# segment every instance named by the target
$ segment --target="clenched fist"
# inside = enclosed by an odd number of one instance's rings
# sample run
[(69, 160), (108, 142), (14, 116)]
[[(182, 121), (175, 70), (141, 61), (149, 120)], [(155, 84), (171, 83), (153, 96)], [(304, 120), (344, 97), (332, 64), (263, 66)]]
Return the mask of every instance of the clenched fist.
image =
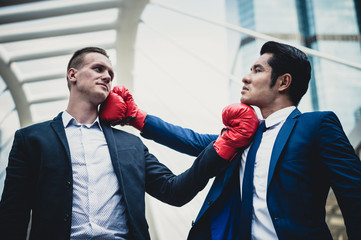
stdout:
[(125, 118), (127, 113), (127, 106), (125, 102), (122, 97), (112, 91), (111, 90), (108, 97), (101, 105), (99, 111), (99, 115), (101, 119), (106, 121), (112, 125), (116, 125), (121, 123)]
[(219, 156), (225, 159), (230, 160), (237, 154), (237, 150), (248, 145), (252, 140), (254, 134), (257, 129), (259, 122), (258, 118), (253, 108), (245, 104), (241, 103), (236, 103), (228, 106), (223, 110), (222, 115), (223, 122), (226, 127), (222, 130), (221, 134), (217, 139), (213, 145)]
[[(100, 118), (109, 122), (110, 124), (115, 125), (119, 124), (122, 125), (130, 125), (136, 128), (141, 131), (144, 125), (144, 121), (146, 117), (147, 113), (138, 108), (138, 107), (135, 103), (133, 98), (131, 94), (127, 88), (123, 86), (115, 86), (109, 95), (107, 100), (101, 105), (100, 110)], [(118, 108), (122, 108), (121, 113), (125, 112), (124, 114), (120, 114), (120, 109)]]

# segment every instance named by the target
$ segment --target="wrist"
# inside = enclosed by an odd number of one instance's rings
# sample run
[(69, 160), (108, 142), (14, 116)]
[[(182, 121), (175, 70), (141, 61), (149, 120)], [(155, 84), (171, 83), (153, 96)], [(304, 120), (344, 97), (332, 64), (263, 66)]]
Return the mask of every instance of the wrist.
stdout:
[(234, 158), (237, 153), (237, 148), (227, 145), (227, 141), (221, 136), (219, 136), (213, 145), (218, 155), (224, 159), (230, 161)]
[(147, 115), (148, 114), (144, 111), (140, 109), (138, 109), (137, 112), (136, 116), (131, 123), (131, 125), (140, 131), (142, 131), (142, 130), (144, 126), (144, 121)]

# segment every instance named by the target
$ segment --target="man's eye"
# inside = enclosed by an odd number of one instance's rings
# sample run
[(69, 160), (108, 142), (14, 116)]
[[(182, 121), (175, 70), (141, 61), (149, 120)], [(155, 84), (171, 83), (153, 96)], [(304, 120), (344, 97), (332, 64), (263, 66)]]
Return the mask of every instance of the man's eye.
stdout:
[(257, 68), (252, 68), (250, 69), (252, 73), (253, 72), (257, 73), (262, 71), (260, 69), (256, 67)]
[(102, 68), (100, 67), (95, 67), (94, 70), (98, 72), (101, 72), (102, 70)]

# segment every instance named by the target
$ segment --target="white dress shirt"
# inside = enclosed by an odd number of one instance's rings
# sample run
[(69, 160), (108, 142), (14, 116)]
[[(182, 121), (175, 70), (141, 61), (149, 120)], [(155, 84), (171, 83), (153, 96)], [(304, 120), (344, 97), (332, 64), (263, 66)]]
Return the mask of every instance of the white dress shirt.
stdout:
[[(287, 118), (296, 107), (294, 106), (284, 108), (273, 113), (264, 120), (267, 129), (263, 134), (261, 142), (256, 155), (254, 170), (253, 208), (252, 227), (252, 239), (259, 240), (267, 239), (268, 240), (278, 239), (271, 217), (268, 210), (266, 198), (267, 196), (267, 183), (271, 156), (274, 144), (279, 131)], [(250, 146), (243, 152), (240, 170), (240, 178), (241, 194), (242, 192), (242, 187), (244, 172), (244, 168), (249, 150), (251, 146)]]
[(97, 117), (93, 124), (78, 124), (74, 118), (68, 113), (65, 110), (62, 115), (63, 122), (69, 146), (71, 158), (73, 179), (73, 199), (72, 212), (71, 235), (71, 240), (98, 239), (126, 239), (128, 231), (126, 214), (122, 196), (117, 178), (114, 172), (107, 143)]

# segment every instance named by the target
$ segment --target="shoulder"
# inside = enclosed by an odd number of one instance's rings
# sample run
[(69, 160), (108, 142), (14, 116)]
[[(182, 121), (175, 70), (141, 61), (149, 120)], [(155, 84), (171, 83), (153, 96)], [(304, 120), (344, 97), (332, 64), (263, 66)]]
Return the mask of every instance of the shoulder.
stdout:
[(301, 123), (301, 125), (306, 124), (307, 128), (310, 129), (319, 129), (320, 132), (326, 132), (330, 133), (334, 131), (340, 132), (340, 134), (344, 134), (342, 125), (339, 119), (335, 113), (331, 111), (316, 111), (314, 112), (302, 113), (299, 119), (299, 123)]
[(316, 118), (333, 117), (337, 117), (335, 113), (331, 111), (316, 111), (312, 112), (306, 112), (301, 114), (301, 117), (306, 118)]
[(312, 123), (319, 124), (326, 120), (330, 120), (339, 122), (337, 115), (334, 112), (330, 111), (315, 111), (313, 112), (309, 112), (303, 113), (299, 116), (299, 120), (304, 121), (306, 121)]
[(53, 120), (49, 120), (49, 121), (42, 122), (30, 125), (22, 128), (16, 131), (19, 132), (26, 134), (36, 131), (47, 131), (52, 121)]
[(61, 118), (62, 113), (59, 113), (54, 119), (41, 122), (30, 125), (22, 128), (16, 131), (15, 136), (16, 134), (27, 135), (37, 135), (50, 134), (54, 131), (51, 131), (52, 126), (58, 127), (62, 127), (63, 126), (62, 117)]
[(300, 113), (295, 117), (296, 123), (296, 127), (297, 129), (301, 129), (302, 132), (311, 132), (315, 133), (322, 129), (326, 129), (330, 127), (342, 128), (341, 124), (338, 118), (334, 112), (330, 111), (316, 111), (312, 112)]

